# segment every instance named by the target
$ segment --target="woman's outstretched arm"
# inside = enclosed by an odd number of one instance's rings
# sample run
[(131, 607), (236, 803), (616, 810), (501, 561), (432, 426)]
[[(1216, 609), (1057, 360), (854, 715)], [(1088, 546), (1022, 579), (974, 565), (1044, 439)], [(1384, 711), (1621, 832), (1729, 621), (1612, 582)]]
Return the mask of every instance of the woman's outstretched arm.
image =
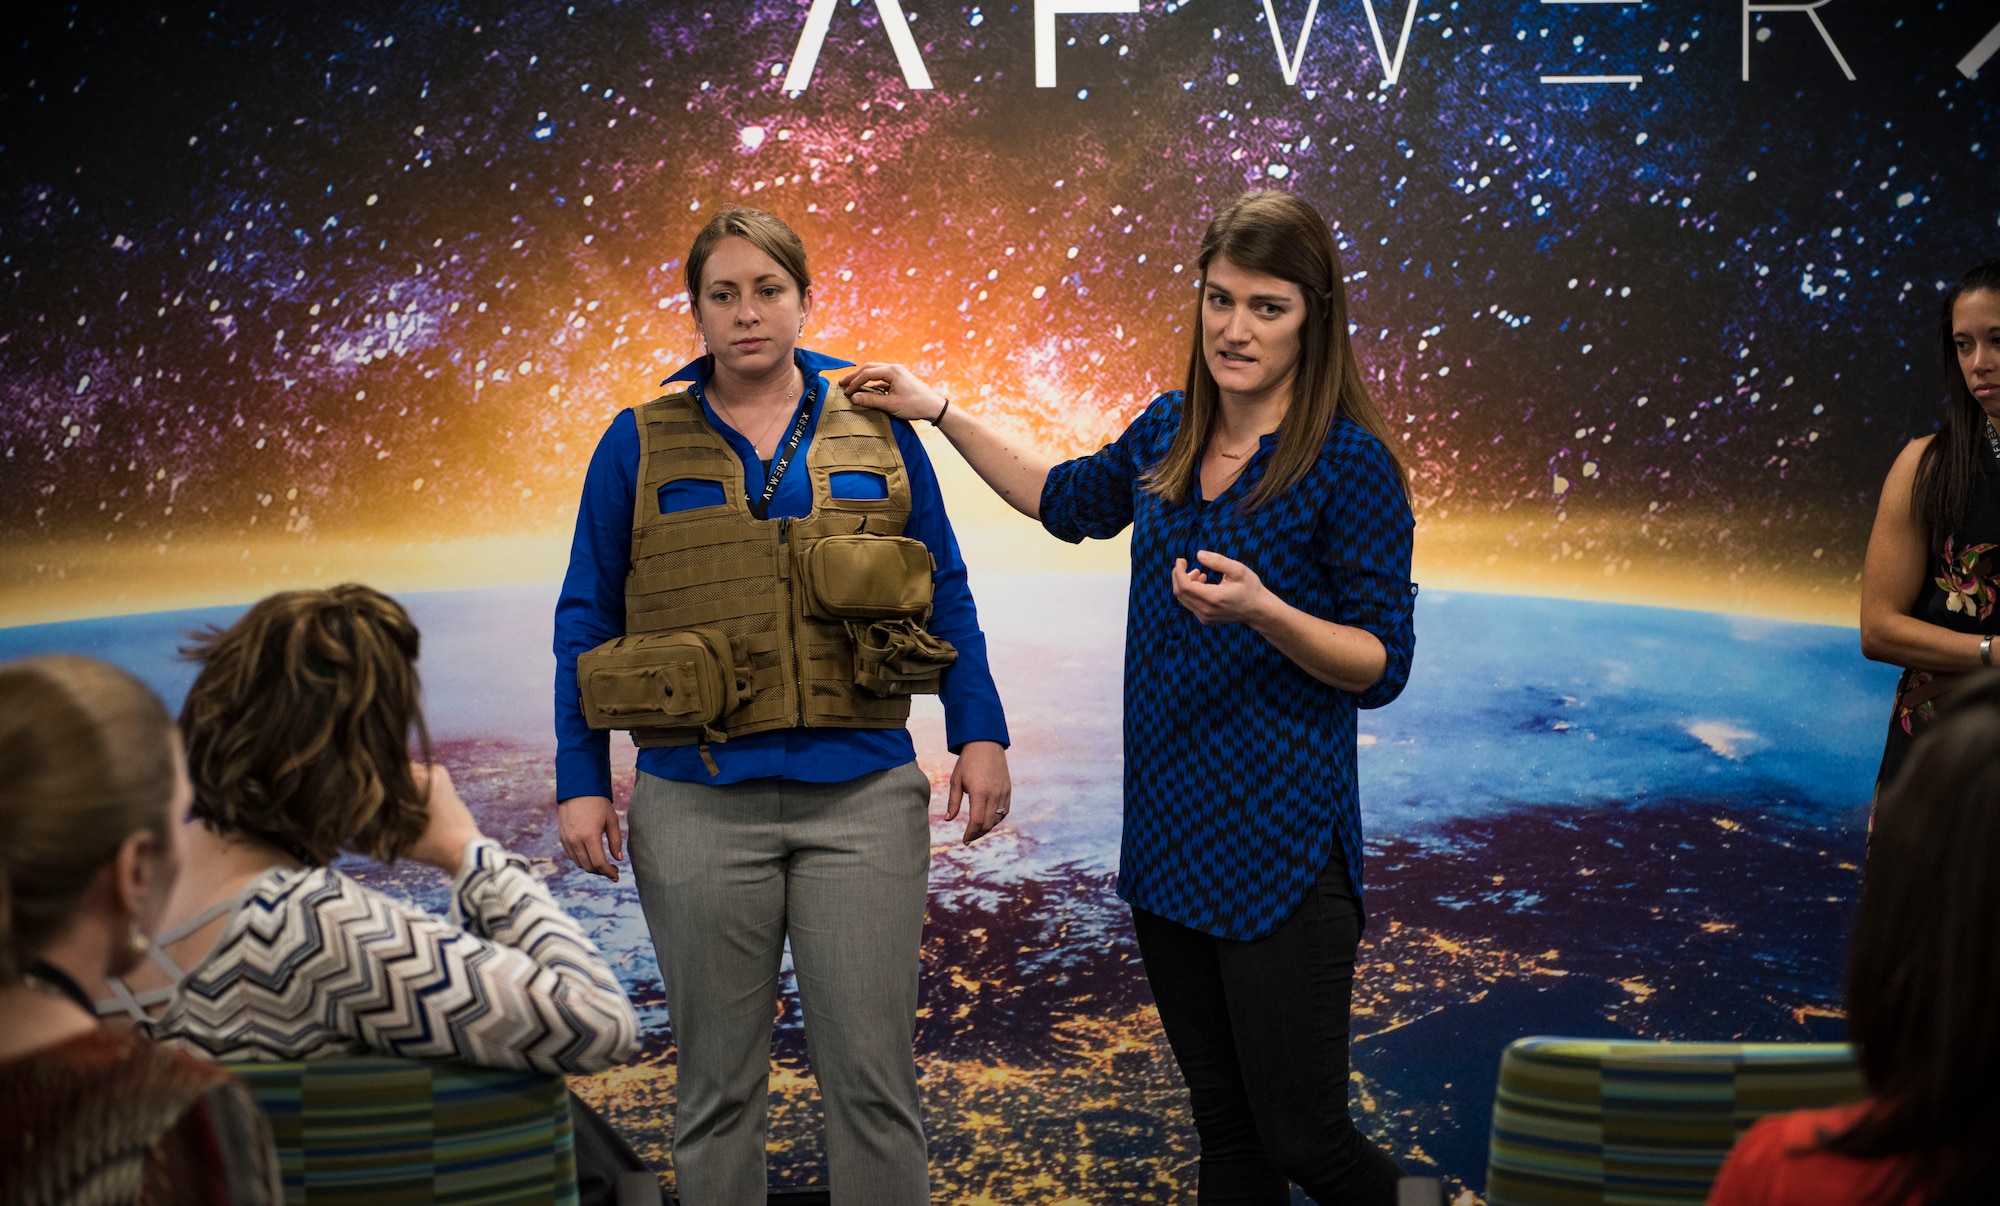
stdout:
[(872, 363), (859, 365), (839, 381), (852, 400), (909, 422), (932, 421), (979, 475), (1004, 501), (1031, 519), (1041, 520), (1040, 503), (1054, 461), (1044, 454), (1007, 438), (966, 410), (952, 404), (901, 365)]

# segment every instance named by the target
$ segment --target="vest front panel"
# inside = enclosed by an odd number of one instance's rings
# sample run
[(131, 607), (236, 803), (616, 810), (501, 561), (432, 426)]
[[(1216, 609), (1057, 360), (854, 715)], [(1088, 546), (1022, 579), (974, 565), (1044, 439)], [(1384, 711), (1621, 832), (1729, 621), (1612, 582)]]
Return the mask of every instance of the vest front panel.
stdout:
[[(796, 726), (898, 728), (908, 721), (908, 696), (879, 697), (855, 686), (853, 639), (845, 623), (811, 617), (801, 593), (793, 557), (826, 535), (902, 535), (911, 506), (907, 475), (886, 415), (854, 406), (831, 385), (802, 465), (812, 486), (813, 512), (804, 518), (757, 519), (751, 511), (739, 458), (708, 423), (694, 391), (671, 394), (636, 409), (642, 448), (626, 594), (627, 635), (708, 627), (727, 633), (748, 665), (750, 698), (726, 716), (720, 730), (729, 737)], [(671, 481), (713, 481), (721, 487), (723, 504), (662, 513), (659, 489)], [(839, 471), (877, 475), (887, 484), (885, 499), (835, 499), (830, 476)], [(697, 733), (640, 729), (633, 736), (640, 746), (694, 744)]]

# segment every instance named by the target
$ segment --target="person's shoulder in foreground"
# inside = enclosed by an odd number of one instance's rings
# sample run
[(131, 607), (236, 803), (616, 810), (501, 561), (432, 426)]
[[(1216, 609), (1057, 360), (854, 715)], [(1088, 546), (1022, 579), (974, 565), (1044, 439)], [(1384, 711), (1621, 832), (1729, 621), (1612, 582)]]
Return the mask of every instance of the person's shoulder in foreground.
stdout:
[[(0, 1064), (0, 1202), (39, 1205), (91, 1201), (134, 1201), (156, 1206), (257, 1206), (282, 1201), (267, 1120), (245, 1086), (210, 1062), (150, 1041), (133, 1031), (100, 1030)], [(128, 1186), (130, 1195), (99, 1195)]]
[(1899, 1170), (1893, 1159), (1864, 1159), (1821, 1150), (1822, 1137), (1846, 1131), (1870, 1105), (1865, 1101), (1830, 1108), (1801, 1110), (1765, 1118), (1747, 1130), (1729, 1154), (1710, 1192), (1709, 1206), (1860, 1206), (1886, 1202), (1881, 1194)]

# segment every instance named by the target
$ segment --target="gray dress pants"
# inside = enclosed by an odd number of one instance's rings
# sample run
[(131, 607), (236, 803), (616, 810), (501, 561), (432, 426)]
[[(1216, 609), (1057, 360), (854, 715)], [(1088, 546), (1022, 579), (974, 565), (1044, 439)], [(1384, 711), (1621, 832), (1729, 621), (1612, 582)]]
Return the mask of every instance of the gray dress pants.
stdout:
[(639, 774), (629, 809), (630, 858), (661, 971), (678, 1057), (673, 1164), (680, 1200), (688, 1206), (762, 1206), (766, 1197), (767, 1098), (773, 1010), (784, 942), (789, 936), (812, 1066), (824, 1101), (830, 1188), (834, 1206), (914, 1206), (928, 1202), (928, 1160), (912, 1049), (929, 859), (929, 780), (914, 762), (840, 783), (818, 784), (766, 778), (718, 787)]

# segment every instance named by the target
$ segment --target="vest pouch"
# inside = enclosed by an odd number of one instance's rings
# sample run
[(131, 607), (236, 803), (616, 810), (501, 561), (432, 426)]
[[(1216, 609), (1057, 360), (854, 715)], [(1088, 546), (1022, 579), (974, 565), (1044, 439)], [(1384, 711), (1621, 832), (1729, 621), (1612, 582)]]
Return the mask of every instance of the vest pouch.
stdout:
[(844, 621), (915, 619), (927, 615), (932, 601), (934, 564), (926, 546), (913, 538), (863, 534), (827, 536), (810, 544), (796, 563), (807, 613), (818, 619)]
[(846, 626), (854, 644), (853, 660), (855, 685), (872, 694), (885, 697), (938, 693), (943, 671), (957, 659), (957, 650), (947, 641), (926, 631), (910, 618), (864, 623), (849, 621)]
[(749, 660), (725, 633), (715, 628), (696, 628), (673, 632), (633, 635), (613, 639), (579, 656), (577, 666), (583, 713), (591, 729), (625, 729), (651, 728), (709, 731), (718, 727), (723, 716), (751, 696)]

